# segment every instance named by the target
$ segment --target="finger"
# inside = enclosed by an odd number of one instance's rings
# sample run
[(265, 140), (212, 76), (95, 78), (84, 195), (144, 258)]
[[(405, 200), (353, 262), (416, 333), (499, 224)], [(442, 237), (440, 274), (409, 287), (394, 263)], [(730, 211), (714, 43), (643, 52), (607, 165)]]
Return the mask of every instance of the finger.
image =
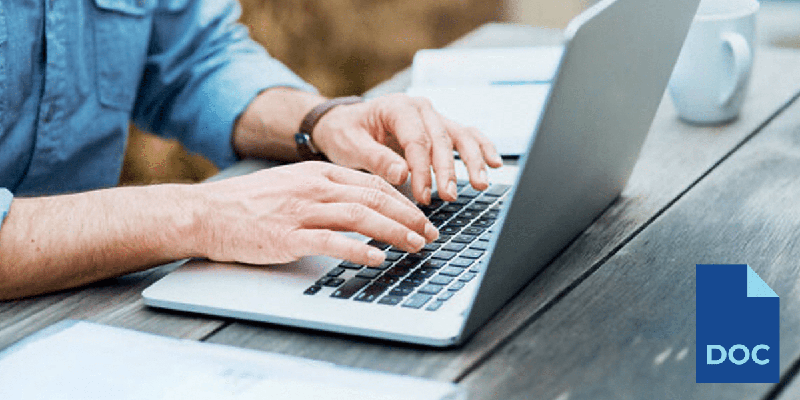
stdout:
[(440, 197), (446, 201), (455, 201), (457, 198), (456, 176), (453, 153), (453, 142), (441, 117), (433, 109), (429, 101), (425, 101), (420, 104), (420, 111), (423, 121), (432, 140), (432, 161), (434, 173), (436, 175), (437, 187)]
[[(412, 202), (395, 188), (378, 176), (347, 168), (325, 163), (326, 167), (322, 171), (324, 176), (332, 182), (337, 184), (367, 188), (377, 189), (403, 203), (411, 207), (415, 207), (414, 203)], [(321, 198), (329, 199), (326, 194)]]
[(359, 264), (363, 264), (377, 266), (385, 260), (385, 253), (361, 241), (347, 237), (339, 233), (323, 229), (303, 229), (295, 232), (291, 235), (292, 253), (295, 258), (307, 256), (323, 255), (346, 260)]
[(406, 226), (363, 205), (355, 203), (324, 203), (311, 205), (307, 208), (301, 222), (304, 228), (313, 229), (325, 229), (354, 232), (371, 237), (409, 252), (417, 252), (425, 245), (426, 241), (421, 235)]
[(479, 131), (475, 130), (473, 133), (474, 138), (479, 144), (483, 154), (484, 159), (490, 167), (495, 168), (499, 168), (503, 166), (503, 161), (493, 142)]
[(380, 176), (393, 185), (402, 185), (407, 180), (409, 171), (407, 162), (397, 153), (388, 147), (371, 139), (372, 136), (364, 135), (370, 139), (359, 146), (361, 153), (365, 155), (364, 159), (364, 163), (361, 167), (366, 170)]
[(429, 241), (437, 240), (438, 236), (438, 231), (429, 221), (419, 208), (403, 197), (404, 201), (400, 201), (378, 189), (335, 184), (335, 188), (329, 192), (329, 196), (325, 201), (333, 203), (352, 203), (364, 205), (375, 211), (408, 227), (424, 237)]
[(430, 204), (432, 179), (431, 175), (431, 140), (425, 127), (418, 109), (407, 103), (392, 103), (397, 105), (384, 111), (384, 118), (404, 151), (406, 160), (410, 170), (412, 191), (416, 199), (421, 203)]
[(465, 128), (455, 123), (447, 125), (452, 129), (451, 133), (456, 146), (468, 172), (471, 185), (478, 190), (483, 190), (487, 189), (489, 184), (486, 169), (486, 164), (479, 144), (474, 138), (473, 128)]

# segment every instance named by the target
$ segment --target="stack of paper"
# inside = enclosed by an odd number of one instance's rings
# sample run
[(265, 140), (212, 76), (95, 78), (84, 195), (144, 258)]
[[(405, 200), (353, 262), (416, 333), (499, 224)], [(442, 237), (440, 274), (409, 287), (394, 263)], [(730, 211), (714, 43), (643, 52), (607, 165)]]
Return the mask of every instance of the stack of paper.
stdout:
[(102, 399), (223, 400), (227, 399), (246, 400), (264, 399), (279, 400), (300, 399), (347, 400), (360, 399), (383, 400), (418, 399), (432, 400), (464, 398), (464, 392), (452, 384), (341, 367), (322, 362), (231, 347), (163, 337), (85, 322), (68, 321), (49, 328), (0, 353), (0, 399), (60, 400), (65, 399)]
[(563, 46), (541, 46), (543, 47), (422, 50), (415, 55), (412, 71), (412, 83), (406, 94), (428, 98), (437, 110), (445, 116), (463, 125), (476, 127), (491, 139), (502, 155), (518, 155), (524, 152), (538, 121), (563, 53)]

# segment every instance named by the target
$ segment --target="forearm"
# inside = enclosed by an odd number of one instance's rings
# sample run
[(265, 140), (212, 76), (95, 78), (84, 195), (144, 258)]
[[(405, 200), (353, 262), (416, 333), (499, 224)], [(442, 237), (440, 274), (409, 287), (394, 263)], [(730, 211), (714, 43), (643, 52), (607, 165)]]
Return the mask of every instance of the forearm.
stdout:
[(194, 255), (192, 249), (198, 247), (191, 241), (201, 219), (195, 215), (191, 192), (185, 185), (158, 185), (160, 186), (119, 188), (52, 197), (15, 199), (0, 232), (0, 299), (18, 298), (81, 285), (98, 280), (144, 269), (151, 266)]
[(289, 88), (277, 87), (266, 90), (256, 97), (242, 114), (234, 128), (233, 141), (234, 149), (240, 157), (247, 158), (251, 157), (287, 161), (296, 161), (300, 159), (297, 153), (294, 138), (303, 117), (315, 106), (326, 99), (322, 96)]

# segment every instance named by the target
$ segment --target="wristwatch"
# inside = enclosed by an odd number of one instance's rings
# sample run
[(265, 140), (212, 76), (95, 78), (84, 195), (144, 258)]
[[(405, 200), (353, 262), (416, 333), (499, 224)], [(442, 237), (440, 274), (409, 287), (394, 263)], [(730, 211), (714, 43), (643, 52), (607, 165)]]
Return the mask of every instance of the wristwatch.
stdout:
[(299, 130), (294, 136), (297, 148), (297, 152), (304, 161), (329, 161), (325, 155), (314, 146), (312, 138), (312, 132), (319, 120), (328, 112), (336, 106), (354, 104), (364, 101), (358, 96), (350, 96), (331, 99), (324, 102), (316, 106), (306, 114), (301, 123)]

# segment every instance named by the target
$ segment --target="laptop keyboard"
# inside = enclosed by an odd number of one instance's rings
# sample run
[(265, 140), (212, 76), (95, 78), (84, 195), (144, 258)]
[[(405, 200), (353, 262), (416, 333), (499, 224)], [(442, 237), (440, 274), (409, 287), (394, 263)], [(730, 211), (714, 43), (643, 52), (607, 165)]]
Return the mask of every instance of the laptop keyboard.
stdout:
[(385, 306), (398, 306), (436, 311), (457, 292), (462, 289), (482, 271), (484, 264), (483, 258), (492, 236), (495, 232), (492, 227), (498, 216), (510, 185), (493, 184), (485, 191), (476, 191), (464, 181), (457, 184), (459, 191), (458, 199), (453, 202), (444, 202), (435, 193), (429, 206), (419, 206), (423, 212), (439, 230), (441, 236), (435, 241), (428, 244), (418, 253), (408, 253), (372, 239), (369, 244), (384, 251), (387, 257), (381, 265), (372, 267), (345, 261), (335, 267), (304, 291), (307, 296), (325, 292), (324, 288), (334, 288), (329, 296), (334, 299), (373, 303)]

